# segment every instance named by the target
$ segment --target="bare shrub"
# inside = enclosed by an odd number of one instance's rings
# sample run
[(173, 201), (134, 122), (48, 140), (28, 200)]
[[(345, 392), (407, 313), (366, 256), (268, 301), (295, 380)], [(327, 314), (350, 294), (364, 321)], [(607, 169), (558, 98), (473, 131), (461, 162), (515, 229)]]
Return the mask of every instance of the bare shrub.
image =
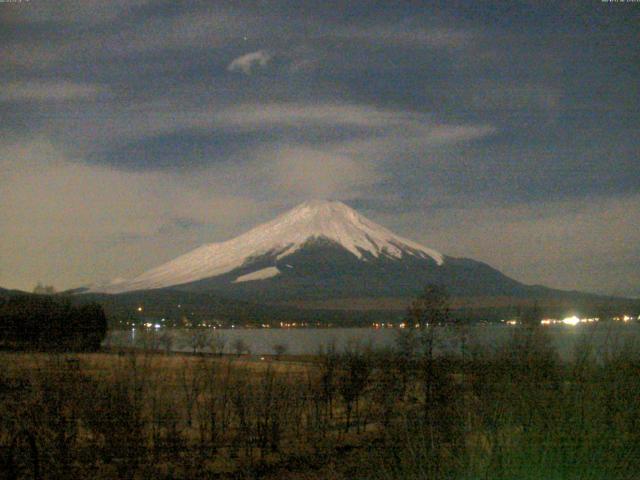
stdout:
[(345, 405), (346, 413), (345, 425), (344, 430), (348, 432), (351, 425), (352, 415), (355, 416), (357, 428), (359, 429), (358, 417), (359, 413), (359, 402), (367, 387), (372, 368), (371, 363), (367, 357), (367, 353), (359, 348), (355, 347), (346, 350), (340, 357), (339, 367), (337, 381), (337, 389), (341, 396)]
[(174, 338), (170, 330), (166, 328), (163, 328), (160, 334), (158, 339), (160, 347), (163, 349), (166, 354), (171, 353), (174, 342)]
[(209, 338), (209, 343), (208, 345), (211, 352), (215, 355), (221, 356), (224, 352), (227, 341), (226, 337), (222, 333), (218, 331), (214, 331), (214, 332)]
[(272, 349), (277, 360), (280, 360), (283, 355), (287, 352), (288, 348), (289, 347), (285, 344), (280, 343), (274, 344)]
[(238, 338), (233, 341), (232, 346), (232, 347), (235, 352), (237, 356), (239, 356), (246, 353), (248, 354), (250, 353), (250, 349), (248, 344), (241, 338)]
[(189, 332), (186, 338), (186, 346), (190, 347), (193, 354), (196, 354), (203, 351), (204, 348), (209, 345), (210, 341), (209, 331), (205, 328), (201, 327), (192, 327)]

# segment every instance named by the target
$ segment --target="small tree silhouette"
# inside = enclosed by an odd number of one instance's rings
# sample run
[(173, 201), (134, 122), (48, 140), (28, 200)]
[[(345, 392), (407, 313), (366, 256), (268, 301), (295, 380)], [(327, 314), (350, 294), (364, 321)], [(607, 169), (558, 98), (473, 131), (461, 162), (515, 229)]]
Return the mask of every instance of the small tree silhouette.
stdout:
[(159, 342), (162, 347), (167, 354), (171, 352), (174, 343), (174, 339), (171, 333), (168, 329), (164, 329), (159, 337)]
[(224, 352), (225, 347), (227, 343), (226, 337), (219, 332), (214, 332), (214, 334), (210, 336), (209, 343), (209, 347), (212, 353), (216, 355), (221, 356)]
[(249, 347), (246, 342), (242, 339), (240, 338), (236, 338), (238, 339), (234, 340), (232, 345), (233, 349), (236, 353), (239, 356), (243, 354), (244, 353), (249, 353), (250, 351)]
[(432, 360), (435, 341), (435, 327), (454, 323), (450, 310), (450, 297), (445, 288), (439, 285), (431, 284), (426, 286), (421, 294), (413, 300), (408, 309), (406, 322), (409, 328), (416, 326), (422, 327), (422, 334), (420, 338), (426, 357)]
[(288, 349), (287, 345), (283, 344), (276, 344), (274, 345), (273, 346), (273, 350), (275, 355), (278, 360), (286, 353)]
[(207, 330), (203, 328), (199, 327), (193, 327), (187, 340), (188, 341), (188, 345), (192, 348), (193, 354), (200, 352), (206, 347), (209, 342), (209, 334)]

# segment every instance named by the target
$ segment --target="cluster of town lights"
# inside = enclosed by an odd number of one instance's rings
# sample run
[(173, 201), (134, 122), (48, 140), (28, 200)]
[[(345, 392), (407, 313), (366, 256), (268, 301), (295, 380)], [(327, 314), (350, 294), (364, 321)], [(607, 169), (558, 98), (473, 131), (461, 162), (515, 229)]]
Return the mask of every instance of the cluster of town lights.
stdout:
[[(580, 324), (587, 323), (594, 323), (600, 321), (599, 317), (580, 318), (574, 315), (560, 319), (544, 319), (539, 322), (543, 325), (561, 324), (573, 326)], [(638, 318), (628, 315), (621, 316), (617, 316), (612, 318), (613, 321), (618, 321), (626, 323), (635, 320), (640, 320), (640, 316), (636, 317)]]
[[(579, 324), (586, 323), (586, 324), (598, 322), (600, 319), (597, 317), (580, 318), (574, 315), (559, 319), (546, 318), (540, 321), (540, 325), (555, 325), (557, 324), (574, 326)], [(371, 323), (374, 329), (398, 327), (402, 329), (411, 326), (404, 322), (397, 324), (383, 322), (379, 323)], [(637, 317), (627, 315), (617, 317), (613, 317), (612, 320), (616, 321), (627, 322), (633, 321)], [(502, 320), (502, 323), (513, 326), (522, 323), (516, 319), (511, 319), (509, 320)], [(414, 328), (420, 328), (420, 324), (416, 324)], [(640, 314), (637, 318), (640, 322)]]
[[(553, 325), (560, 324), (573, 326), (584, 323), (594, 323), (601, 320), (597, 317), (579, 318), (578, 316), (572, 315), (562, 319), (546, 318), (540, 321), (540, 325)], [(403, 329), (412, 326), (404, 322), (394, 324), (390, 322), (375, 322), (370, 325), (376, 329), (397, 327)], [(279, 328), (287, 328), (308, 327), (307, 322), (279, 322)], [(625, 323), (636, 320), (640, 321), (640, 316), (623, 315), (610, 318), (614, 321), (625, 322)], [(213, 328), (222, 328), (222, 324), (218, 322), (210, 323), (202, 322), (197, 326)], [(147, 328), (153, 328), (157, 330), (163, 326), (159, 323), (155, 323), (147, 322), (142, 325)], [(502, 323), (509, 325), (517, 325), (521, 322), (515, 318), (508, 320), (502, 320)], [(262, 323), (259, 328), (272, 328), (272, 324)], [(139, 312), (143, 312), (143, 307), (139, 306), (135, 309)], [(135, 330), (135, 324), (131, 322), (132, 330)], [(421, 324), (415, 324), (415, 328), (420, 328)], [(164, 323), (166, 319), (162, 317), (161, 322)], [(230, 326), (235, 329), (235, 324)]]
[(591, 323), (598, 322), (599, 318), (595, 317), (591, 318), (580, 318), (576, 316), (571, 316), (560, 319), (562, 320), (556, 319), (544, 319), (539, 322), (543, 325), (561, 324), (574, 326), (580, 323)]
[[(289, 328), (306, 327), (308, 323), (304, 322), (283, 322), (281, 321), (278, 325), (282, 328)], [(264, 325), (263, 323), (262, 328), (269, 328), (271, 327)]]
[[(387, 328), (393, 328), (397, 326), (398, 328), (403, 329), (408, 328), (412, 325), (405, 323), (407, 322), (402, 322), (398, 324), (396, 324), (389, 322), (384, 322), (378, 323), (380, 322), (376, 322), (371, 324), (374, 329)], [(413, 326), (416, 328), (420, 328), (421, 324), (417, 323)], [(425, 325), (428, 326), (428, 324)]]

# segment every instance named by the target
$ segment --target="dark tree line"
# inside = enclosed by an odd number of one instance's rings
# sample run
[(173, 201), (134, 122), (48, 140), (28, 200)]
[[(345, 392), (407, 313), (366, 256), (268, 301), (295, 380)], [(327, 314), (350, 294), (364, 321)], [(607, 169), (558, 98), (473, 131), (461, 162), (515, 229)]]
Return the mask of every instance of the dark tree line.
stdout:
[(49, 296), (31, 295), (23, 295), (0, 299), (0, 344), (6, 348), (69, 351), (97, 351), (107, 332), (107, 319), (101, 306), (97, 304), (90, 304), (79, 306), (71, 305), (68, 300)]

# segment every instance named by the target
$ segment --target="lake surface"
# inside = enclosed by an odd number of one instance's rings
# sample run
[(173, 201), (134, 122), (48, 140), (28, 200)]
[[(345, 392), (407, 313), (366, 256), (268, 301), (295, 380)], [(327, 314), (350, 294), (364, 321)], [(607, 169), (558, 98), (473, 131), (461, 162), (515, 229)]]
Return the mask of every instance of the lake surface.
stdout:
[[(237, 329), (204, 329), (208, 344), (211, 339), (216, 338), (223, 341), (225, 353), (234, 353), (234, 342), (240, 339), (247, 345), (251, 353), (255, 355), (274, 354), (274, 345), (282, 345), (286, 347), (286, 353), (295, 355), (316, 354), (323, 348), (334, 345), (338, 351), (354, 345), (368, 346), (377, 349), (394, 346), (398, 333), (397, 329), (385, 328), (380, 329), (366, 328), (331, 328)], [(624, 347), (640, 346), (640, 323), (634, 322), (626, 323), (610, 322), (605, 324), (556, 325), (542, 327), (548, 332), (550, 340), (564, 360), (570, 360), (573, 356), (577, 345), (583, 342), (588, 342), (600, 356), (604, 351), (617, 351)], [(517, 327), (497, 325), (467, 327), (468, 344), (489, 349), (498, 348), (511, 338)], [(157, 344), (163, 330), (143, 329), (123, 330), (110, 332), (106, 343), (113, 346), (128, 347), (134, 346), (141, 347)], [(175, 351), (193, 351), (193, 331), (185, 329), (168, 329), (164, 330), (172, 339), (171, 349)], [(438, 329), (438, 351), (459, 351), (460, 347), (459, 334), (450, 329)], [(211, 351), (206, 346), (203, 351)]]

